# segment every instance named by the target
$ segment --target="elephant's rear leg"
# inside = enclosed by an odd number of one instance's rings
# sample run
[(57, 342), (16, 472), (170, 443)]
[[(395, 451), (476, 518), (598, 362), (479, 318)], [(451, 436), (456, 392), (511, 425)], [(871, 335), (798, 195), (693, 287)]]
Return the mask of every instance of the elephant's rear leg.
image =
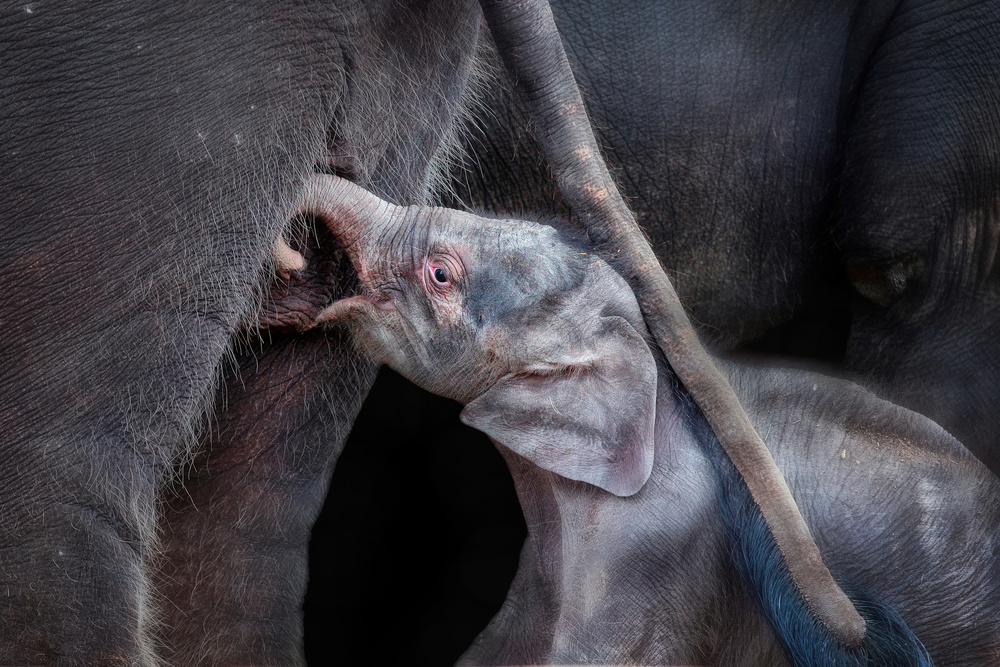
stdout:
[(322, 240), (318, 247), (305, 248), (303, 237), (295, 240), (308, 259), (280, 243), (273, 259), (279, 275), (265, 304), (262, 322), (271, 327), (242, 351), (219, 391), (215, 415), (193, 462), (164, 498), (161, 520), (162, 550), (157, 577), (159, 592), (165, 599), (161, 641), (171, 664), (298, 664), (302, 663), (302, 606), (307, 583), (309, 534), (323, 504), (335, 464), (365, 394), (374, 379), (375, 366), (354, 352), (344, 332), (336, 329), (314, 330), (301, 336), (286, 332), (311, 328), (319, 311), (354, 285), (353, 270), (326, 231), (308, 232), (308, 238)]

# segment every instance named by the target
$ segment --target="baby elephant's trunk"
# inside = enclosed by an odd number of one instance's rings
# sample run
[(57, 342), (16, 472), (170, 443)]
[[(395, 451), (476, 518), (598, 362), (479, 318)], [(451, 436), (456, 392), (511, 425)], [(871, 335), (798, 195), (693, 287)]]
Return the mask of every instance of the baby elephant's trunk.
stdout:
[(304, 189), (304, 195), (297, 211), (314, 215), (327, 226), (347, 254), (365, 287), (370, 287), (378, 270), (373, 251), (378, 245), (379, 239), (389, 238), (393, 229), (406, 229), (407, 217), (413, 214), (413, 208), (393, 205), (345, 179), (315, 174)]

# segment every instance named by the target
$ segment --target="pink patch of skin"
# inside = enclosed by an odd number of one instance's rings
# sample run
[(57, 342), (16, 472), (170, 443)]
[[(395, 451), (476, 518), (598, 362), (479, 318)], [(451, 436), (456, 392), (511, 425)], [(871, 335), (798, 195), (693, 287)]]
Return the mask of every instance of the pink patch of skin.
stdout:
[[(464, 267), (457, 253), (449, 253), (439, 252), (424, 258), (421, 269), (420, 281), (434, 308), (436, 315), (445, 322), (456, 323), (461, 320), (462, 308), (460, 301), (460, 293), (453, 287), (464, 278)], [(446, 275), (446, 281), (442, 284), (435, 276), (436, 269), (443, 269)]]
[(305, 268), (306, 263), (304, 257), (298, 252), (294, 250), (287, 244), (283, 238), (279, 236), (272, 250), (272, 255), (277, 273), (287, 280), (291, 271), (299, 271)]
[(372, 270), (360, 259), (354, 258), (352, 262), (355, 268), (360, 282), (364, 289), (372, 289), (373, 285), (377, 284), (380, 274)]

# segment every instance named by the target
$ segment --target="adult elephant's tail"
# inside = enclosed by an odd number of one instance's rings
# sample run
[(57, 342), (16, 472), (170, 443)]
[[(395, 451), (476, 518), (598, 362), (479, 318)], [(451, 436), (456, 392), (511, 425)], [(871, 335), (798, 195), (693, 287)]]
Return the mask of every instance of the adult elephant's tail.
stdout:
[(744, 480), (785, 563), (792, 581), (814, 617), (847, 647), (859, 647), (865, 639), (865, 621), (829, 573), (784, 480), (729, 385), (699, 341), (670, 282), (621, 197), (603, 161), (546, 0), (481, 0), (486, 19), (498, 49), (527, 106), (539, 143), (551, 167), (564, 200), (633, 288), (649, 327), (673, 369), (704, 414), (717, 437)]
[(758, 508), (750, 497), (747, 487), (730, 462), (719, 450), (716, 439), (701, 415), (689, 404), (690, 420), (701, 444), (714, 467), (719, 481), (717, 496), (733, 562), (782, 646), (791, 664), (800, 667), (823, 665), (834, 667), (932, 667), (933, 663), (925, 647), (895, 610), (863, 591), (853, 589), (851, 597), (866, 622), (866, 636), (858, 646), (846, 647), (838, 641), (810, 615), (806, 603), (794, 588), (787, 569)]

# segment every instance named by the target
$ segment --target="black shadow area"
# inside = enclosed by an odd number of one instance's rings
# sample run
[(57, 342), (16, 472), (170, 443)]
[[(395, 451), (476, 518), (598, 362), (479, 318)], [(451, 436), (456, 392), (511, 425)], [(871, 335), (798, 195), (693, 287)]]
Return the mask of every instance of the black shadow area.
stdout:
[(387, 368), (382, 370), (364, 406), (336, 468), (326, 503), (314, 529), (310, 549), (310, 581), (305, 602), (305, 652), (309, 665), (346, 664), (452, 665), (501, 606), (514, 573), (526, 530), (506, 465), (486, 436), (459, 423), (460, 405), (422, 391)]

